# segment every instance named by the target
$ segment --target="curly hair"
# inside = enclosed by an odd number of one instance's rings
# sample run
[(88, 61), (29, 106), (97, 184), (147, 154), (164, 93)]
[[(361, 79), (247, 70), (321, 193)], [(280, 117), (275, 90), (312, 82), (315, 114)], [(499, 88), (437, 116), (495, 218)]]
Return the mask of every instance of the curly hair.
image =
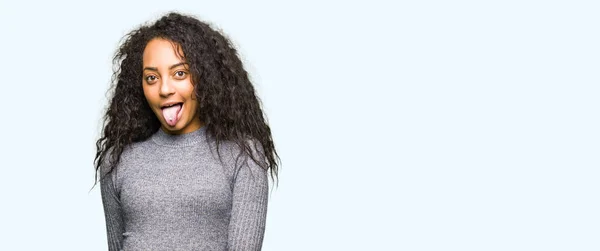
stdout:
[[(110, 91), (114, 92), (103, 117), (103, 128), (101, 137), (96, 141), (96, 155), (94, 160), (96, 172), (95, 180), (98, 181), (98, 173), (104, 162), (108, 163), (106, 174), (110, 173), (118, 163), (125, 147), (133, 143), (146, 140), (160, 128), (160, 122), (150, 108), (144, 95), (142, 85), (143, 53), (148, 41), (158, 38), (169, 40), (182, 50), (184, 55), (180, 55), (189, 65), (199, 110), (198, 115), (206, 128), (207, 136), (216, 142), (218, 152), (219, 144), (226, 141), (235, 143), (242, 153), (246, 153), (258, 165), (270, 173), (273, 180), (277, 177), (279, 157), (276, 151), (269, 126), (264, 116), (259, 99), (235, 48), (225, 35), (194, 17), (174, 12), (169, 12), (150, 25), (143, 25), (127, 34), (113, 58), (113, 72)], [(260, 149), (257, 155), (252, 153), (253, 149)]]

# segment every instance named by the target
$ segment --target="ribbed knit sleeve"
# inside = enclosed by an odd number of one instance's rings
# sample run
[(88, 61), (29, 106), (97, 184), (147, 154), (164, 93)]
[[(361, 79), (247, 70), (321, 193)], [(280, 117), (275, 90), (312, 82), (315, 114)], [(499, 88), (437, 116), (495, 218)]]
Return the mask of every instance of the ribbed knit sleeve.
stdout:
[(268, 199), (268, 180), (267, 172), (250, 159), (248, 159), (247, 164), (240, 168), (234, 180), (232, 209), (230, 223), (228, 230), (228, 250), (233, 251), (250, 251), (261, 250), (265, 229)]
[(121, 205), (115, 189), (114, 171), (113, 171), (100, 181), (101, 187), (101, 194), (105, 217), (107, 234), (108, 248), (109, 251), (120, 251), (122, 248), (122, 244), (124, 228), (123, 216), (122, 214)]

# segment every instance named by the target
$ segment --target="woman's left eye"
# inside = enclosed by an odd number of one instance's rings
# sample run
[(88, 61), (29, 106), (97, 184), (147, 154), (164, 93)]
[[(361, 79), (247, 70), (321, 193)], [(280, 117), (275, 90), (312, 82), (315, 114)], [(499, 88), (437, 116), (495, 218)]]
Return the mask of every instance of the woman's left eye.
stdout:
[(175, 72), (175, 75), (179, 77), (181, 77), (185, 76), (186, 73), (183, 71), (179, 71)]

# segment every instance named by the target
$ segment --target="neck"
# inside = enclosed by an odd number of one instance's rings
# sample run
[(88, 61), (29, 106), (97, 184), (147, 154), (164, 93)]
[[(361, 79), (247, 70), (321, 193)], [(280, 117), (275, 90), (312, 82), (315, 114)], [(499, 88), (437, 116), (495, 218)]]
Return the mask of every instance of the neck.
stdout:
[(200, 142), (205, 139), (206, 130), (206, 126), (199, 127), (200, 128), (190, 132), (178, 134), (170, 134), (166, 132), (161, 128), (151, 137), (154, 142), (160, 145), (169, 146), (187, 146), (196, 144)]

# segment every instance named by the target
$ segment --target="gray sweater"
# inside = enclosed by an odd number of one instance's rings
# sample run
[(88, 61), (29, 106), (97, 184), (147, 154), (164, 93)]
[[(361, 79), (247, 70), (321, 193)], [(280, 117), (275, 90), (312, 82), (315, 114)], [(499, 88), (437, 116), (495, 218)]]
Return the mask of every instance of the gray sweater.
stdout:
[(227, 142), (219, 148), (224, 162), (219, 161), (215, 145), (207, 140), (205, 126), (193, 132), (180, 135), (168, 135), (160, 129), (146, 141), (135, 143), (125, 149), (115, 170), (100, 182), (102, 202), (104, 208), (109, 250), (261, 250), (265, 228), (268, 197), (268, 173), (249, 158), (242, 158), (234, 169), (235, 158), (240, 152), (233, 143)]

